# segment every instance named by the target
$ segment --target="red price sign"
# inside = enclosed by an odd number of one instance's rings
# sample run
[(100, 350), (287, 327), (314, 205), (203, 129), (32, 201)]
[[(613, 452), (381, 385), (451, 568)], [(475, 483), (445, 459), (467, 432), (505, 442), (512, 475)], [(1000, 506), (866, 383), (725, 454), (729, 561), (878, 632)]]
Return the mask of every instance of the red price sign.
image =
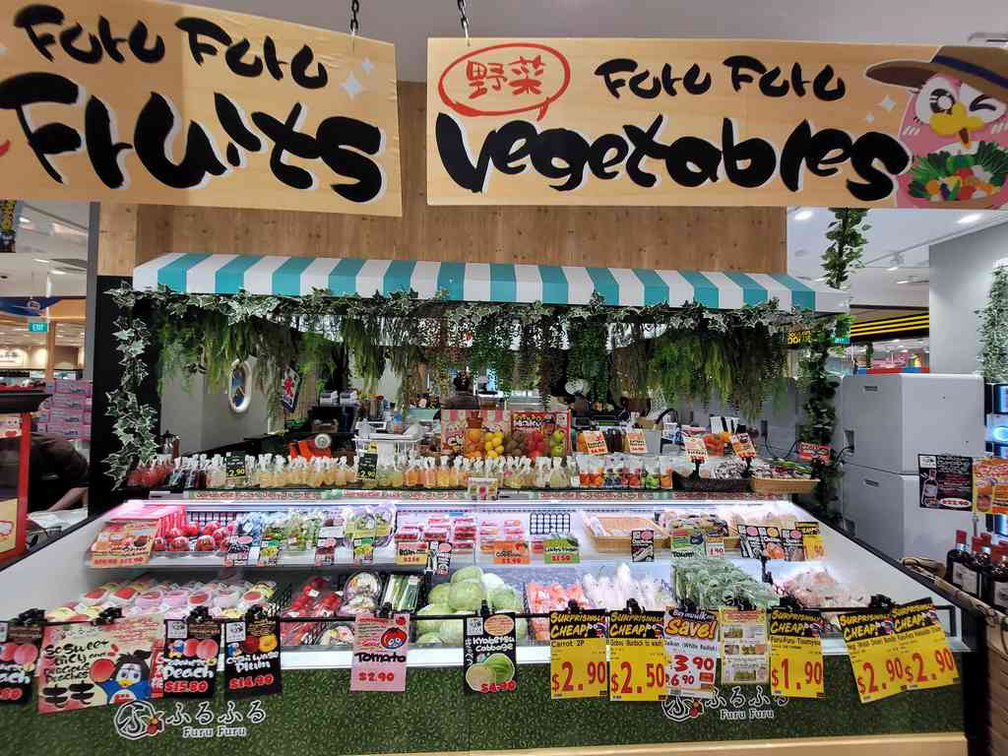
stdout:
[(493, 563), (503, 565), (526, 565), (530, 563), (530, 551), (528, 542), (521, 540), (506, 540), (503, 539), (495, 541), (493, 551)]
[(265, 688), (273, 685), (275, 681), (272, 674), (267, 673), (262, 675), (235, 677), (230, 679), (228, 683), (228, 689), (234, 691), (257, 688)]
[(797, 454), (798, 458), (805, 461), (820, 461), (824, 463), (829, 463), (831, 459), (831, 446), (804, 442), (798, 442)]

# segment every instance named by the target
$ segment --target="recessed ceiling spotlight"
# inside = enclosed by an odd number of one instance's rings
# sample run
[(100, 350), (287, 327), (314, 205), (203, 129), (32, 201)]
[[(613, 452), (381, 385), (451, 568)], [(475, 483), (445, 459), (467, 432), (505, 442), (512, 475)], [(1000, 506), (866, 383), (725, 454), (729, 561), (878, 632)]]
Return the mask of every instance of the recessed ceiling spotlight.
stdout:
[(804, 221), (808, 220), (812, 218), (814, 213), (812, 209), (804, 208), (796, 211), (793, 217), (795, 221)]

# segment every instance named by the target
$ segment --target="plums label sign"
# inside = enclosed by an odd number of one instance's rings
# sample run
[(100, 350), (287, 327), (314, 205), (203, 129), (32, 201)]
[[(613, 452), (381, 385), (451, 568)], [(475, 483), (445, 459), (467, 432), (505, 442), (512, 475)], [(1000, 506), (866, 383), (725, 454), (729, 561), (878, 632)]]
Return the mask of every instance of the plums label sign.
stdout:
[(282, 692), (278, 623), (272, 619), (256, 619), (256, 620), (225, 623), (225, 696), (229, 698), (248, 697)]
[(213, 698), (220, 642), (220, 624), (214, 621), (190, 622), (169, 619), (166, 623), (166, 638), (162, 668), (164, 697), (194, 699)]
[(390, 618), (358, 616), (355, 623), (350, 687), (351, 691), (405, 692), (406, 687), (406, 665), (409, 640), (408, 614), (397, 614)]
[(42, 625), (11, 625), (0, 623), (6, 627), (0, 634), (1, 639), (0, 646), (0, 705), (24, 704), (29, 702), (39, 654), (42, 631)]

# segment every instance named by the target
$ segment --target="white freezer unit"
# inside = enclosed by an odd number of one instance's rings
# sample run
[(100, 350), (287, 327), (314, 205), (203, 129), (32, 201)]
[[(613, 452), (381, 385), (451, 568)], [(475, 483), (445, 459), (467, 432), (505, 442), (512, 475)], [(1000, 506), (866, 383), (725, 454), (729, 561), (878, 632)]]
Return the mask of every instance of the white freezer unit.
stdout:
[(842, 381), (840, 391), (842, 443), (855, 447), (844, 456), (847, 463), (894, 473), (917, 473), (917, 454), (937, 453), (982, 457), (984, 451), (984, 406), (982, 377), (969, 375), (925, 374), (904, 374), (846, 376)]
[(910, 556), (926, 557), (944, 562), (946, 553), (953, 547), (955, 530), (960, 529), (972, 533), (972, 514), (968, 512), (920, 508), (919, 503), (918, 478), (916, 474), (898, 474), (850, 464), (844, 466), (843, 503), (843, 516), (855, 524), (854, 535), (894, 559)]

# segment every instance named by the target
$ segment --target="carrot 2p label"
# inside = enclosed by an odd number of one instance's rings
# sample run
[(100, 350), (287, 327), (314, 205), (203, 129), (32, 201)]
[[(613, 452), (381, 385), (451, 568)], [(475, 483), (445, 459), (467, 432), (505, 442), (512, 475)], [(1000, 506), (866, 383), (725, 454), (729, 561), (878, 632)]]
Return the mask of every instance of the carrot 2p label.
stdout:
[(0, 625), (0, 705), (24, 704), (30, 701), (42, 634), (42, 625), (12, 625), (3, 621)]
[(163, 662), (161, 667), (163, 680), (163, 694), (164, 698), (209, 699), (214, 696), (221, 633), (220, 626), (216, 621), (190, 622), (183, 620), (167, 620)]
[(225, 698), (241, 698), (281, 692), (282, 688), (278, 625), (278, 621), (264, 618), (249, 621), (243, 620), (225, 623), (224, 628), (225, 652)]

